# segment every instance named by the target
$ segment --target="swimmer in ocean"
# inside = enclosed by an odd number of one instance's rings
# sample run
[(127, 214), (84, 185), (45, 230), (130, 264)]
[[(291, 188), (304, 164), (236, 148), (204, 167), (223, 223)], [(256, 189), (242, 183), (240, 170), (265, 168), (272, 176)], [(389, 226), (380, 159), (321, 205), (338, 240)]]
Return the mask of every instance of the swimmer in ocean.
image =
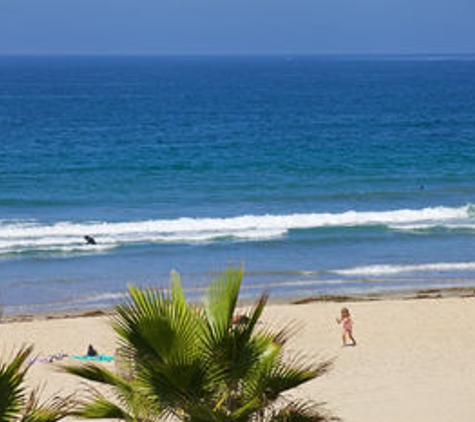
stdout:
[(86, 235), (85, 234), (84, 238), (87, 244), (93, 245), (97, 244), (96, 243), (95, 239), (92, 236)]

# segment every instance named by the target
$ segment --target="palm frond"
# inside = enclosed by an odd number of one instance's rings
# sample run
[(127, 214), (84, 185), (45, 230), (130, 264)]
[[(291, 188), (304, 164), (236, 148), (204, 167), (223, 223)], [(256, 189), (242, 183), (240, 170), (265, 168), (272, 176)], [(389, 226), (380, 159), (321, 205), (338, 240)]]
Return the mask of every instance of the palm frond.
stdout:
[(207, 322), (209, 325), (210, 332), (214, 337), (219, 338), (223, 336), (229, 328), (237, 303), (243, 275), (243, 268), (237, 269), (229, 268), (216, 280), (210, 285), (204, 298), (204, 308)]
[(80, 366), (76, 365), (63, 367), (64, 371), (90, 381), (97, 382), (114, 388), (117, 399), (122, 405), (117, 404), (104, 397), (97, 388), (88, 387), (88, 392), (91, 397), (88, 401), (84, 401), (79, 404), (73, 414), (79, 416), (90, 419), (105, 418), (114, 418), (133, 421), (151, 421), (158, 417), (161, 413), (161, 407), (159, 402), (150, 400), (145, 393), (146, 389), (142, 388), (139, 380), (135, 379), (125, 379), (99, 366), (89, 363)]
[(332, 421), (336, 422), (341, 420), (340, 419), (329, 415), (322, 409), (320, 405), (311, 403), (311, 404), (295, 401), (289, 403), (284, 407), (276, 411), (272, 411), (271, 415), (268, 419), (269, 422), (328, 422)]
[(187, 304), (185, 295), (182, 286), (181, 279), (179, 273), (173, 270), (171, 273), (172, 296), (172, 300), (174, 305), (181, 308), (186, 308)]
[(202, 396), (205, 374), (201, 365), (197, 363), (200, 357), (198, 351), (199, 337), (198, 333), (201, 329), (202, 321), (200, 316), (193, 307), (187, 305), (181, 286), (180, 278), (172, 273), (172, 297), (166, 295), (160, 291), (152, 289), (140, 289), (134, 286), (129, 287), (130, 298), (128, 302), (119, 306), (117, 315), (113, 320), (113, 325), (120, 338), (120, 351), (125, 360), (133, 363), (135, 375), (142, 385), (148, 385), (147, 394), (165, 406), (184, 402), (194, 395)]
[[(90, 418), (116, 418), (128, 420), (126, 416), (130, 414), (149, 414), (153, 408), (154, 412), (159, 414), (160, 404), (158, 401), (153, 402), (146, 397), (145, 389), (141, 387), (140, 381), (136, 379), (126, 379), (98, 365), (88, 363), (81, 365), (62, 366), (62, 370), (87, 380), (103, 384), (113, 388), (118, 399), (123, 404), (122, 408), (105, 398), (97, 389), (90, 387), (87, 388), (93, 398), (91, 402), (87, 405), (83, 403), (75, 414)], [(117, 415), (115, 416), (104, 416), (106, 415)], [(145, 410), (150, 408), (150, 412)]]
[(0, 420), (8, 420), (13, 419), (21, 410), (25, 404), (26, 400), (25, 390), (23, 384), (26, 373), (31, 365), (25, 364), (33, 349), (32, 346), (25, 346), (17, 352), (12, 361), (0, 364)]
[(206, 370), (205, 372), (198, 362), (191, 362), (188, 366), (182, 365), (171, 365), (159, 367), (155, 367), (151, 365), (140, 365), (137, 375), (141, 385), (143, 386), (144, 393), (151, 401), (159, 403), (166, 409), (181, 408), (187, 403), (205, 397), (209, 394)]
[(283, 363), (280, 354), (274, 354), (262, 360), (260, 366), (249, 378), (246, 383), (245, 391), (245, 395), (249, 397), (260, 396), (265, 397), (265, 401), (269, 403), (277, 400), (281, 394), (325, 374), (331, 367), (333, 362), (330, 360), (318, 363), (308, 363), (308, 359), (304, 356), (297, 356)]
[(244, 323), (235, 325), (235, 329), (241, 333), (241, 341), (246, 342), (251, 337), (258, 322), (267, 303), (269, 297), (269, 293), (263, 293), (259, 298), (256, 304), (251, 311), (250, 314)]
[(72, 414), (79, 417), (89, 419), (116, 419), (128, 421), (132, 421), (135, 419), (123, 409), (114, 403), (102, 396), (98, 396), (86, 403), (81, 403), (78, 407)]
[[(133, 286), (129, 286), (129, 293), (131, 298), (130, 302), (117, 306), (117, 314), (113, 321), (113, 327), (118, 334), (121, 342), (120, 348), (126, 353), (131, 354), (130, 358), (134, 359), (138, 354), (157, 364), (163, 363), (172, 359), (184, 359), (191, 355), (197, 338), (198, 322), (196, 317), (190, 309), (179, 299), (177, 303), (164, 296), (162, 292), (152, 289), (141, 290)], [(175, 290), (176, 296), (181, 297), (180, 293)]]
[(87, 380), (115, 387), (122, 391), (128, 392), (132, 389), (130, 383), (112, 372), (101, 366), (91, 363), (86, 363), (82, 365), (68, 365), (62, 366), (60, 370)]
[(56, 397), (49, 401), (42, 404), (39, 401), (39, 389), (35, 389), (31, 393), (23, 411), (22, 410), (23, 415), (20, 422), (56, 422), (72, 414), (73, 409), (77, 403), (74, 399), (74, 395), (70, 395), (66, 397)]

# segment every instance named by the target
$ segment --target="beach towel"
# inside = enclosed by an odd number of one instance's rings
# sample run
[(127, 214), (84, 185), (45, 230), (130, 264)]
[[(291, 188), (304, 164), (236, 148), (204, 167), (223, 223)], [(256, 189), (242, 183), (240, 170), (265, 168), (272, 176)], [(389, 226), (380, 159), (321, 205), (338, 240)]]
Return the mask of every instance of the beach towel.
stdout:
[(95, 356), (79, 355), (73, 355), (72, 358), (75, 359), (85, 361), (107, 362), (115, 361), (113, 356), (106, 355), (104, 354), (100, 354)]

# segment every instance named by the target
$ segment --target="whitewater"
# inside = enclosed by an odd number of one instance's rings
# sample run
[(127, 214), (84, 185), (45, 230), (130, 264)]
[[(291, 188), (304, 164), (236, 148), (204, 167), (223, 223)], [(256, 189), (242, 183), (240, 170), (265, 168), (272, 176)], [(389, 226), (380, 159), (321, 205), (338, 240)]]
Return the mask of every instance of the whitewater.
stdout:
[[(291, 230), (299, 230), (335, 227), (341, 228), (348, 227), (381, 226), (388, 230), (427, 230), (432, 228), (461, 229), (475, 230), (475, 214), (472, 204), (455, 208), (445, 207), (437, 207), (414, 210), (406, 209), (376, 212), (365, 212), (349, 211), (342, 213), (320, 213), (280, 215), (246, 215), (229, 218), (180, 218), (173, 220), (159, 220), (116, 222), (80, 222), (62, 221), (51, 224), (42, 224), (36, 221), (22, 221), (8, 220), (0, 221), (0, 255), (40, 252), (93, 252), (102, 251), (121, 246), (130, 246), (134, 244), (163, 243), (216, 242), (233, 240), (240, 241), (256, 241), (283, 237)], [(97, 245), (84, 245), (83, 235), (94, 235)]]

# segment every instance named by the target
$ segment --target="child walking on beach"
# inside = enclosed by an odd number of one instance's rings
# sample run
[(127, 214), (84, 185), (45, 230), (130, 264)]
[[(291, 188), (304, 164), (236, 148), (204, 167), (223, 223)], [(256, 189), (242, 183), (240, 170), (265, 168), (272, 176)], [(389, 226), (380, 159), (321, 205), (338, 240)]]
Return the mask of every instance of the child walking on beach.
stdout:
[(347, 346), (347, 342), (346, 337), (348, 336), (351, 341), (351, 346), (356, 346), (356, 341), (353, 336), (352, 330), (353, 326), (353, 322), (348, 308), (345, 307), (341, 309), (341, 317), (336, 319), (337, 323), (342, 325), (343, 329), (342, 338), (343, 343), (343, 347)]

